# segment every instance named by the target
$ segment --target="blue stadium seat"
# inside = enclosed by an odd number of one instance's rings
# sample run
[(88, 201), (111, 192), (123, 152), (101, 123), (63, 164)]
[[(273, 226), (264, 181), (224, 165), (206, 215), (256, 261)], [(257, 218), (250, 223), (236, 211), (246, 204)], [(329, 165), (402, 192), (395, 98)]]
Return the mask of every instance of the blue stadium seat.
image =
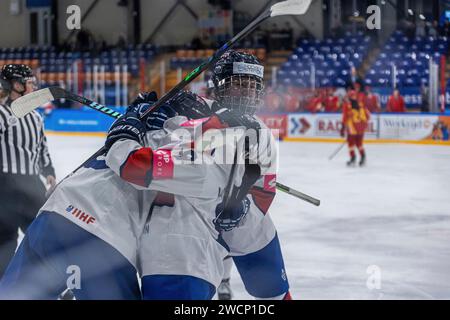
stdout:
[(295, 62), (295, 66), (294, 64), (295, 69), (300, 70), (304, 68), (305, 66), (303, 62), (299, 61)]
[(299, 78), (297, 78), (293, 83), (294, 86), (299, 87), (305, 87), (307, 86), (305, 81), (303, 79)]
[(290, 80), (295, 80), (298, 76), (297, 71), (295, 70), (290, 70), (288, 73), (288, 78), (292, 79)]
[(281, 79), (283, 80), (281, 81), (283, 85), (287, 86), (291, 86), (292, 84), (292, 80), (289, 78), (283, 78), (285, 79)]

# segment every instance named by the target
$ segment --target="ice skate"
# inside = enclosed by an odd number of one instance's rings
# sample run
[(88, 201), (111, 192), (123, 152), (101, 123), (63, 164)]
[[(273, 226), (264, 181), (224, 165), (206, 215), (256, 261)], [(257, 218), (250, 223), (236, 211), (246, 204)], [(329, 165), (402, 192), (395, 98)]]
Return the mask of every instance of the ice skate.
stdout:
[(347, 162), (347, 166), (350, 167), (354, 167), (356, 164), (356, 157), (355, 156), (351, 157), (351, 159)]
[(360, 160), (359, 165), (361, 167), (367, 166), (366, 165), (366, 157), (367, 156), (363, 155)]

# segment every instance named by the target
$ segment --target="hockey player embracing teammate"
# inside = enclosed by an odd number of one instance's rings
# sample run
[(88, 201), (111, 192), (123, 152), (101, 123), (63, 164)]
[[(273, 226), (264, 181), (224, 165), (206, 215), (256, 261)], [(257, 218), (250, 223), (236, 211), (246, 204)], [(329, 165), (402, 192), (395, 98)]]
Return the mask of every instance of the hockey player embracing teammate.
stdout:
[[(216, 101), (207, 101), (189, 92), (182, 92), (144, 120), (139, 120), (139, 115), (157, 101), (155, 94), (142, 94), (128, 109), (125, 115), (112, 125), (105, 143), (108, 153), (96, 159), (65, 180), (57, 187), (32, 224), (0, 283), (0, 299), (54, 299), (69, 286), (77, 299), (212, 299), (222, 279), (224, 257), (231, 255), (249, 294), (259, 299), (290, 299), (289, 287), (276, 229), (267, 213), (275, 195), (277, 149), (271, 133), (254, 115), (263, 98), (263, 68), (255, 56), (228, 50), (213, 68)], [(140, 287), (136, 273), (142, 278)]]

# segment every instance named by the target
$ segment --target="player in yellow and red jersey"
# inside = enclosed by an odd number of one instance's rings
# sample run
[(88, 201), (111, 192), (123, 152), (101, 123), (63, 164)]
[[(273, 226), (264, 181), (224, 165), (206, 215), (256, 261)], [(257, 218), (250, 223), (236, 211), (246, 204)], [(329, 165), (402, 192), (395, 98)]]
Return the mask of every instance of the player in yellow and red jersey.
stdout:
[(364, 99), (361, 99), (358, 92), (353, 90), (349, 90), (346, 97), (344, 99), (342, 109), (342, 121), (343, 125), (341, 131), (341, 136), (344, 137), (347, 131), (347, 139), (350, 155), (350, 159), (347, 163), (348, 166), (354, 166), (356, 161), (355, 145), (358, 150), (361, 158), (359, 164), (360, 166), (364, 166), (366, 162), (366, 155), (363, 144), (364, 137), (364, 133), (370, 118), (370, 113), (364, 104)]

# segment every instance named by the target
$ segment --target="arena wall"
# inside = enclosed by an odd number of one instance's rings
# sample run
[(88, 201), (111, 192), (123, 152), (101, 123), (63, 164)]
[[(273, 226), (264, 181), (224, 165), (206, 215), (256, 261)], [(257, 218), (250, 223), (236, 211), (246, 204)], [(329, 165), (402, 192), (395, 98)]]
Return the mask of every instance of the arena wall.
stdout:
[[(97, 40), (103, 39), (109, 44), (116, 44), (120, 36), (126, 37), (128, 28), (127, 21), (128, 10), (126, 8), (117, 6), (117, 1), (113, 1), (99, 1), (93, 10), (87, 18), (82, 24), (82, 28), (86, 29), (92, 32)], [(71, 32), (66, 26), (66, 20), (68, 16), (66, 12), (68, 5), (77, 4), (80, 8), (83, 15), (94, 1), (95, 0), (58, 0), (58, 13), (59, 19), (58, 21), (59, 37), (60, 44), (64, 41)]]
[(18, 15), (10, 15), (10, 1), (2, 0), (4, 1), (0, 1), (0, 19), (1, 23), (0, 32), (0, 47), (10, 47), (23, 46), (29, 44), (29, 17), (29, 12), (22, 3), (22, 12)]
[[(91, 13), (82, 24), (82, 27), (92, 32), (98, 40), (104, 40), (108, 44), (115, 44), (122, 35), (126, 37), (130, 32), (132, 15), (129, 9), (117, 6), (117, 1), (99, 1)], [(0, 20), (3, 26), (8, 26), (8, 28), (0, 28), (0, 47), (14, 47), (27, 46), (29, 42), (29, 11), (26, 7), (25, 0), (21, 0), (21, 14), (12, 16), (9, 12), (10, 1), (0, 1)], [(161, 30), (154, 37), (153, 42), (159, 45), (166, 45), (170, 44), (181, 45), (189, 43), (195, 36), (198, 30), (195, 18), (182, 6), (177, 6)], [(323, 27), (322, 0), (315, 0), (312, 5), (308, 15), (296, 18), (299, 23), (291, 17), (282, 17), (267, 23), (262, 28), (269, 29), (274, 22), (281, 27), (288, 20), (294, 30), (294, 36), (298, 37), (305, 28), (316, 37), (321, 38), (323, 34)], [(141, 29), (142, 41), (146, 40), (148, 36), (152, 34), (160, 22), (172, 7), (176, 0), (156, 1), (141, 0)], [(66, 28), (67, 12), (67, 7), (73, 4), (79, 5), (83, 15), (95, 0), (58, 0), (58, 39), (61, 44), (72, 31)], [(248, 12), (252, 15), (256, 15), (265, 3), (258, 0), (239, 0), (234, 3), (236, 10)], [(198, 14), (210, 7), (205, 0), (188, 0), (187, 3), (192, 10)]]

